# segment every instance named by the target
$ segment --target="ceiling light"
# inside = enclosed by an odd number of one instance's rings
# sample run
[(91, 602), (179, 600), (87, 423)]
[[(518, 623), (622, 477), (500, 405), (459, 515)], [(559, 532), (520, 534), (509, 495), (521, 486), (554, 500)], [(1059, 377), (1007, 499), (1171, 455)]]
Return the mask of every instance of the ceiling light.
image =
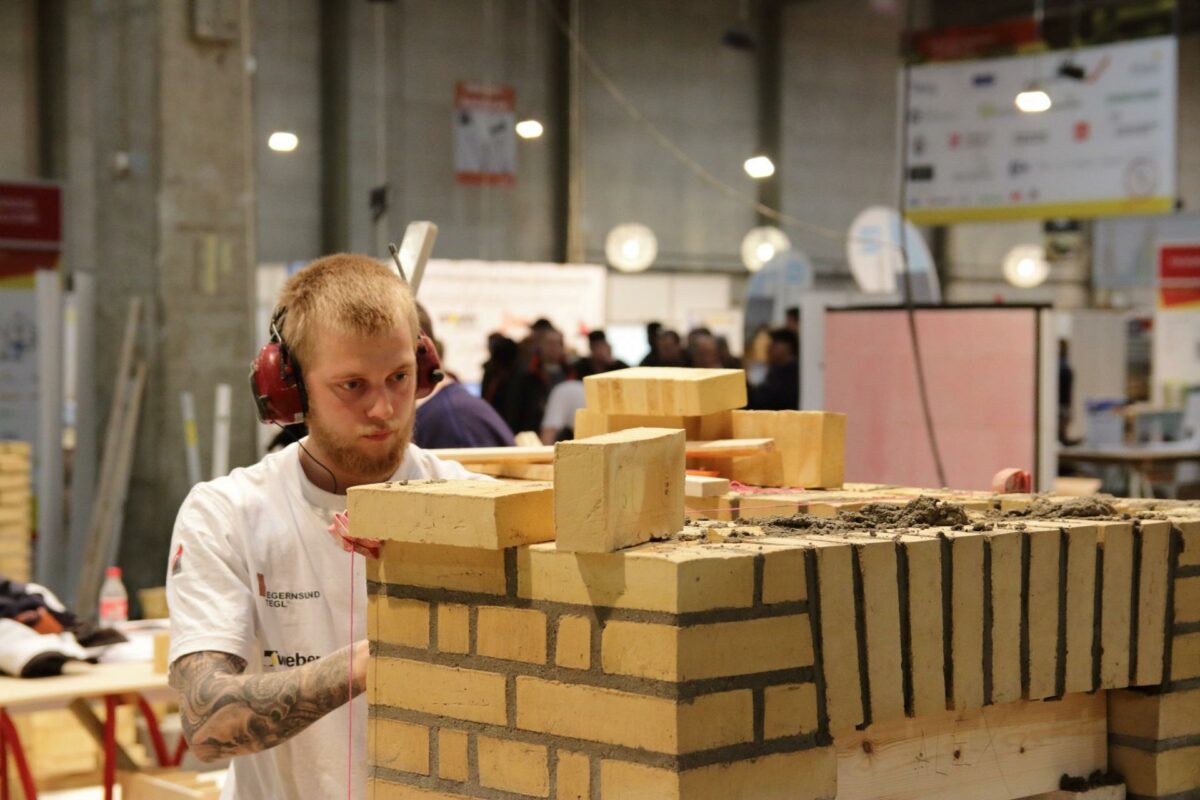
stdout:
[(535, 119), (525, 119), (516, 123), (515, 130), (519, 137), (527, 140), (540, 138), (544, 132), (544, 127), (541, 122)]
[(762, 226), (751, 229), (742, 240), (741, 253), (743, 263), (750, 272), (757, 272), (778, 255), (791, 250), (791, 243), (788, 237), (779, 228), (772, 226)]
[(755, 179), (763, 179), (769, 177), (775, 173), (775, 166), (770, 158), (764, 155), (759, 155), (747, 159), (744, 163), (744, 169), (749, 176)]
[(286, 131), (276, 131), (270, 134), (268, 141), (268, 145), (273, 151), (280, 152), (293, 152), (298, 146), (298, 138), (296, 134)]
[(1035, 87), (1031, 87), (1015, 96), (1015, 106), (1024, 113), (1040, 113), (1049, 110), (1052, 104), (1050, 96), (1042, 89)]
[(613, 228), (606, 237), (605, 252), (609, 263), (618, 270), (624, 272), (639, 272), (648, 268), (654, 261), (657, 255), (657, 239), (653, 231), (645, 225), (634, 223), (626, 223)]
[(1045, 282), (1049, 273), (1049, 266), (1045, 257), (1044, 248), (1038, 245), (1018, 245), (1010, 250), (1004, 259), (1003, 272), (1006, 280), (1011, 284), (1019, 288), (1034, 288)]

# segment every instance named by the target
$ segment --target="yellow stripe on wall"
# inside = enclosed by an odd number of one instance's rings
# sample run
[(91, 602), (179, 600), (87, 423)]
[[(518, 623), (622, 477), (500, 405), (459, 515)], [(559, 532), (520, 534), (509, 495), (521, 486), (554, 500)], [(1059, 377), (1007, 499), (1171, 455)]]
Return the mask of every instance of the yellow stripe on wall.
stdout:
[(916, 209), (906, 209), (906, 218), (918, 225), (935, 225), (971, 222), (1004, 221), (1030, 219), (1070, 218), (1084, 218), (1106, 216), (1163, 214), (1173, 211), (1176, 199), (1169, 197), (1148, 197), (1098, 201), (1036, 204), (1037, 205)]

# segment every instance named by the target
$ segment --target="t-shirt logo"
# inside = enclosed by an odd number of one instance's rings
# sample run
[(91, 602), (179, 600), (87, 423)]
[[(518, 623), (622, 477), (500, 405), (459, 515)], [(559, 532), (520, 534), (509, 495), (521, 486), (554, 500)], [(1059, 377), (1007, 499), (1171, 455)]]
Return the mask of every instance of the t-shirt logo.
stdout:
[(319, 590), (293, 592), (285, 591), (272, 591), (268, 590), (264, 573), (256, 573), (259, 596), (264, 598), (268, 607), (275, 608), (287, 608), (290, 601), (298, 601), (320, 599), (321, 595)]
[(288, 654), (272, 649), (263, 651), (263, 668), (289, 667), (288, 668), (300, 666), (317, 660), (321, 657), (314, 655), (307, 655), (300, 653)]
[(182, 567), (183, 544), (180, 543), (174, 555), (172, 556), (170, 572), (173, 577), (181, 571)]

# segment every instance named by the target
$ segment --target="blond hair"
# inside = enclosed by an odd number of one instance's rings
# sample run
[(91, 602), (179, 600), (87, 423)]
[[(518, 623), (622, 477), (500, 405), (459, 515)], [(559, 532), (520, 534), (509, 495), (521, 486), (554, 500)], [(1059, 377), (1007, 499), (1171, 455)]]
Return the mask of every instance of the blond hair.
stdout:
[(287, 280), (280, 293), (277, 308), (286, 309), (280, 331), (288, 347), (302, 365), (311, 362), (315, 346), (314, 333), (321, 325), (344, 334), (372, 335), (407, 326), (416, 340), (419, 333), (416, 303), (409, 286), (388, 267), (365, 255), (340, 253), (316, 259)]

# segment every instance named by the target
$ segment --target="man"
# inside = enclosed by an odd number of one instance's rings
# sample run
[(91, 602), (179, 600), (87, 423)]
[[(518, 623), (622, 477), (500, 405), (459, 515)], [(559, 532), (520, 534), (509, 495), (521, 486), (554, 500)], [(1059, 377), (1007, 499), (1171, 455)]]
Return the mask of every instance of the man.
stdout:
[(508, 398), (508, 409), (504, 417), (510, 428), (517, 433), (528, 431), (539, 432), (550, 392), (563, 381), (576, 378), (568, 362), (562, 332), (552, 328), (541, 332), (534, 352), (527, 366), (517, 374)]
[(290, 278), (281, 291), (279, 329), (307, 393), (308, 438), (229, 475), (194, 487), (179, 511), (173, 535), (166, 587), (171, 610), (170, 683), (179, 692), (182, 727), (193, 752), (204, 761), (233, 756), (222, 800), (294, 800), (365, 795), (366, 698), (352, 701), (354, 728), (350, 735), (347, 699), (363, 692), (367, 665), (365, 565), (326, 533), (336, 513), (345, 509), (347, 487), (389, 480), (474, 477), (459, 465), (441, 462), (410, 443), (415, 405), (417, 317), (410, 289), (383, 265), (366, 257), (342, 254), (319, 259)]
[(689, 351), (688, 356), (691, 366), (698, 368), (718, 369), (724, 367), (717, 339), (710, 332), (705, 331), (689, 335)]
[(770, 331), (770, 343), (767, 356), (767, 371), (764, 381), (758, 386), (751, 386), (747, 408), (762, 410), (794, 410), (799, 408), (800, 379), (799, 366), (799, 338), (796, 332), (785, 326)]
[(665, 329), (658, 334), (657, 343), (657, 362), (653, 366), (670, 367), (685, 367), (689, 366), (686, 352), (683, 348), (680, 336), (675, 330)]
[[(446, 378), (435, 386), (432, 394), (417, 403), (413, 440), (419, 447), (426, 448), (500, 447), (515, 445), (513, 432), (490, 404), (468, 392), (449, 370), (445, 370)], [(445, 350), (436, 338), (431, 319), (423, 306), (418, 303), (417, 310), (421, 330), (433, 340), (444, 362)]]
[(615, 370), (629, 368), (626, 363), (614, 357), (604, 330), (598, 329), (590, 331), (588, 335), (589, 347), (589, 355), (578, 360), (574, 367), (576, 376), (580, 379), (589, 375), (602, 373)]
[(658, 337), (663, 328), (662, 322), (652, 321), (646, 325), (646, 333), (649, 350), (647, 354), (639, 364), (641, 366), (662, 366), (659, 362), (658, 343)]

